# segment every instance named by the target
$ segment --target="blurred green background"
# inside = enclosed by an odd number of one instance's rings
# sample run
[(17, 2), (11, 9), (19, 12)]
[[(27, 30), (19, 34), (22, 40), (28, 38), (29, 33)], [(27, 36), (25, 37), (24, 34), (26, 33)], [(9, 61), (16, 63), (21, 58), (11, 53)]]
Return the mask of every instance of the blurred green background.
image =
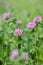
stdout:
[[(10, 6), (9, 7), (10, 10), (11, 8), (13, 12), (13, 9), (16, 14), (16, 17), (19, 18), (23, 18), (24, 17), (23, 14), (24, 11), (29, 12), (31, 20), (34, 16), (35, 16), (39, 15), (37, 16), (41, 15), (43, 18), (43, 0), (0, 0), (0, 2), (3, 2), (5, 1), (9, 3)], [(6, 7), (5, 9), (5, 5), (4, 7), (2, 3), (1, 3), (0, 8), (0, 14), (3, 13), (3, 12), (8, 10)]]

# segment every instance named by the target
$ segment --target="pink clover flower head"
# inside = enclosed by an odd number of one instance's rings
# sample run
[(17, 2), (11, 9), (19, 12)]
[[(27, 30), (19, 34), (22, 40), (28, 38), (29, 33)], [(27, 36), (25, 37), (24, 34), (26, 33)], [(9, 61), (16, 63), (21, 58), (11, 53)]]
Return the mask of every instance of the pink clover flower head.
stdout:
[(35, 17), (33, 21), (36, 22), (41, 22), (42, 20), (41, 16), (36, 16), (38, 17)]
[(26, 52), (24, 53), (22, 53), (22, 59), (24, 60), (28, 60), (29, 56), (28, 58), (28, 53)]
[(10, 13), (8, 12), (6, 13), (4, 13), (2, 17), (4, 19), (9, 19), (10, 17)]
[(32, 29), (36, 27), (36, 23), (34, 22), (30, 22), (25, 26), (28, 28), (32, 28)]
[(21, 20), (17, 20), (16, 23), (18, 24), (22, 24), (22, 21)]
[(11, 57), (12, 59), (17, 57), (19, 53), (18, 54), (18, 49), (17, 51), (16, 49), (12, 51), (10, 55), (10, 59)]
[(14, 31), (14, 35), (17, 36), (21, 36), (23, 34), (23, 30), (18, 28), (17, 27)]

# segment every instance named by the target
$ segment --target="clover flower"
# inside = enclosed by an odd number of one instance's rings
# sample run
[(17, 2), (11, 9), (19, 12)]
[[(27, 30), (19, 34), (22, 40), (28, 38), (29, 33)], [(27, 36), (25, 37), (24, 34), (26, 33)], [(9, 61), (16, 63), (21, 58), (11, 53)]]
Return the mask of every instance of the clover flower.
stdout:
[(32, 29), (36, 27), (36, 23), (32, 22), (30, 22), (25, 26), (28, 28), (32, 28)]
[(11, 13), (7, 12), (3, 14), (2, 19), (9, 19), (10, 18), (10, 14)]
[(22, 59), (24, 60), (28, 60), (29, 57), (27, 52), (23, 52), (22, 55)]
[(22, 29), (16, 28), (14, 31), (14, 35), (17, 36), (22, 36), (23, 32), (23, 30)]
[(21, 20), (17, 20), (16, 23), (18, 24), (22, 24), (22, 21)]
[(14, 49), (16, 50), (13, 50), (10, 54), (10, 58), (13, 59), (17, 57), (19, 53), (18, 50)]
[(36, 22), (41, 22), (42, 20), (41, 16), (36, 16), (38, 17), (35, 17), (33, 21)]

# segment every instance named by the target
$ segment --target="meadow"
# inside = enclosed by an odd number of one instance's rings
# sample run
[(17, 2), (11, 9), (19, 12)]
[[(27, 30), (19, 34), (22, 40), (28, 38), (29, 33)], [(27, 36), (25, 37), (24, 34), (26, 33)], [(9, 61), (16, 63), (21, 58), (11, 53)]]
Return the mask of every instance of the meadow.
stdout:
[(43, 65), (43, 0), (0, 0), (0, 65), (18, 65), (16, 64), (21, 65)]

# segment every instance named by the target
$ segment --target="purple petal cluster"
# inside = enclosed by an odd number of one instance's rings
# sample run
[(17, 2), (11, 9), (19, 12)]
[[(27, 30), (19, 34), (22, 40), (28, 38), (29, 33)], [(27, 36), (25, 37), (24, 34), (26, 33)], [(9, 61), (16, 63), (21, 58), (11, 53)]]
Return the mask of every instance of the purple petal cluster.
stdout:
[(16, 50), (13, 50), (10, 54), (10, 58), (14, 59), (15, 58), (17, 57), (19, 53), (18, 50), (14, 49)]
[(17, 36), (22, 36), (23, 32), (23, 30), (19, 28), (16, 28), (14, 31), (14, 35)]
[(10, 14), (11, 13), (7, 12), (3, 14), (2, 19), (9, 19), (10, 18)]

